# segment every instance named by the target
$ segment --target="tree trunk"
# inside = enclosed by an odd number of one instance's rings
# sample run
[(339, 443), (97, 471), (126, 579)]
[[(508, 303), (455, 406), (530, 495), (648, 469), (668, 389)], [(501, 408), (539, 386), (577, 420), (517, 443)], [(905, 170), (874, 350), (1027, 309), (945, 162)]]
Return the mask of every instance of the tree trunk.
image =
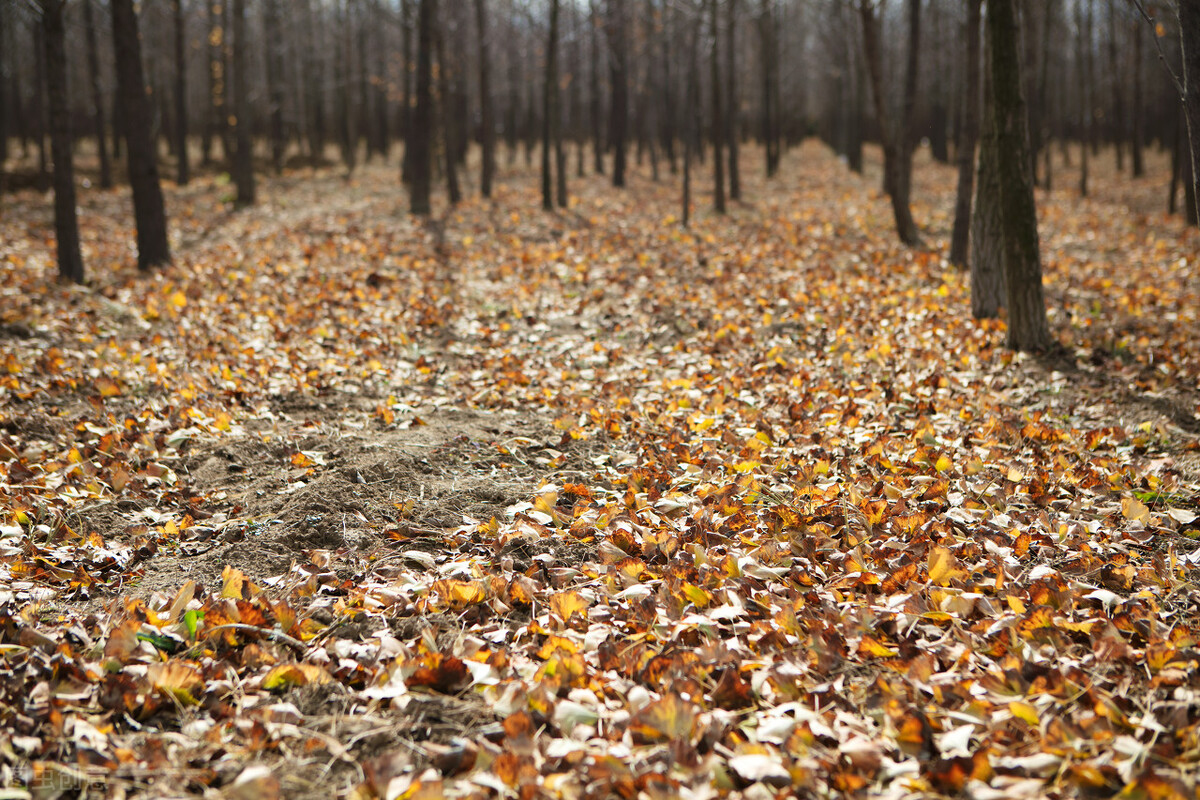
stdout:
[[(7, 21), (5, 13), (0, 13), (0, 195), (6, 191), (5, 164), (9, 156), (10, 121), (7, 95), (9, 74), (5, 64), (7, 60), (6, 55), (11, 52), (7, 39)], [(91, 47), (90, 52), (94, 54), (94, 28), (89, 25), (87, 30)], [(103, 128), (101, 125), (100, 149), (104, 149)], [(96, 70), (92, 66), (91, 73), (95, 81)], [(90, 6), (87, 13), (90, 21)], [(90, 0), (84, 1), (90, 4)]]
[(117, 74), (127, 152), (127, 161), (136, 221), (139, 270), (146, 271), (170, 261), (165, 212), (150, 127), (149, 112), (143, 77), (138, 23), (132, 0), (110, 0)]
[(1078, 64), (1082, 77), (1080, 84), (1081, 134), (1081, 158), (1079, 182), (1079, 192), (1082, 198), (1088, 197), (1089, 185), (1089, 151), (1094, 135), (1094, 110), (1092, 104), (1092, 85), (1093, 77), (1091, 68), (1092, 30), (1091, 0), (1082, 0), (1076, 6), (1076, 24), (1078, 32), (1077, 45)]
[(189, 162), (187, 150), (187, 137), (188, 129), (187, 120), (186, 33), (183, 0), (172, 0), (174, 23), (175, 75), (175, 127), (174, 134), (177, 163), (177, 184), (183, 186), (189, 182)]
[(1197, 225), (1196, 200), (1200, 192), (1200, 114), (1200, 0), (1179, 0), (1179, 13), (1181, 44), (1183, 56), (1184, 102), (1190, 148), (1191, 188), (1192, 206), (1188, 222)]
[(65, 0), (42, 0), (42, 22), (48, 93), (53, 164), (54, 208), (57, 256), (60, 280), (83, 284), (84, 274), (76, 212), (76, 200), (72, 159), (72, 140), (68, 99), (64, 21)]
[(1125, 122), (1126, 124), (1121, 78), (1123, 74), (1118, 57), (1116, 0), (1107, 0), (1108, 21), (1107, 44), (1109, 67), (1109, 80), (1111, 85), (1113, 114), (1111, 122), (1111, 134), (1116, 153), (1116, 164), (1118, 172), (1124, 172)]
[(952, 264), (961, 267), (967, 266), (971, 216), (971, 203), (975, 173), (975, 158), (980, 126), (980, 42), (981, 0), (967, 0), (966, 45), (966, 90), (963, 99), (963, 123), (960, 143), (956, 154), (959, 166), (955, 213), (949, 259)]
[(432, 50), (437, 0), (416, 0), (418, 4), (416, 74), (415, 81), (416, 101), (406, 147), (412, 153), (407, 161), (409, 170), (410, 213), (427, 217), (431, 212), (430, 195), (431, 167), (432, 89)]
[(283, 114), (284, 95), (283, 90), (283, 67), (279, 0), (266, 0), (264, 11), (264, 33), (266, 52), (266, 74), (270, 111), (270, 131), (272, 167), (276, 175), (282, 174), (285, 149)]
[(549, 26), (543, 87), (543, 107), (541, 169), (542, 205), (544, 210), (551, 211), (554, 207), (552, 161), (555, 138), (554, 132), (557, 115), (557, 50), (559, 1), (550, 0)]
[[(93, 129), (96, 140), (100, 164), (99, 184), (101, 189), (109, 189), (113, 186), (112, 170), (105, 129), (105, 119), (100, 79), (93, 7), (94, 0), (83, 0), (86, 54), (93, 114)], [(5, 131), (0, 131), (0, 138), (8, 136)], [(3, 115), (3, 105), (0, 101), (0, 115)], [(4, 158), (0, 154), (0, 162)]]
[(996, 148), (1003, 259), (1008, 315), (1007, 347), (1021, 351), (1045, 350), (1051, 343), (1044, 302), (1035, 201), (1029, 165), (1028, 120), (1022, 90), (1017, 21), (1014, 0), (987, 0), (987, 23), (993, 103), (993, 134), (996, 140)]
[(911, 115), (915, 102), (916, 74), (919, 51), (919, 12), (920, 0), (909, 0), (909, 52), (905, 83), (902, 119), (893, 127), (887, 108), (883, 75), (883, 61), (878, 20), (872, 0), (860, 0), (859, 6), (863, 32), (863, 46), (884, 153), (884, 187), (890, 197), (898, 236), (903, 244), (914, 246), (920, 244), (920, 236), (909, 206), (909, 191), (911, 180), (911, 152), (907, 130), (911, 125)]
[(998, 140), (996, 135), (994, 101), (990, 63), (990, 45), (986, 45), (984, 60), (987, 66), (982, 75), (983, 93), (983, 120), (981, 128), (982, 136), (979, 150), (975, 200), (971, 223), (969, 257), (972, 315), (978, 319), (998, 317), (1005, 302), (1006, 292), (1003, 269), (1003, 239), (999, 183)]
[(626, 38), (626, 23), (625, 0), (612, 0), (608, 32), (613, 53), (610, 65), (612, 87), (611, 94), (612, 147), (614, 154), (612, 186), (620, 188), (625, 187), (626, 153), (626, 141), (628, 130), (628, 56)]
[(778, 119), (779, 113), (777, 101), (778, 84), (778, 52), (773, 5), (774, 0), (761, 0), (758, 24), (760, 34), (763, 96), (762, 133), (765, 157), (765, 171), (768, 178), (773, 177), (778, 169), (779, 158), (778, 137)]
[(711, 82), (712, 121), (714, 156), (714, 209), (719, 214), (726, 213), (723, 152), (725, 131), (725, 122), (723, 118), (722, 97), (719, 62), (720, 56), (720, 29), (717, 0), (710, 0), (710, 26), (712, 34), (712, 53), (710, 62)]
[(482, 152), (481, 191), (484, 198), (491, 198), (495, 169), (495, 127), (490, 78), (491, 68), (487, 38), (490, 32), (487, 22), (486, 0), (475, 0), (478, 43), (480, 104), (481, 108), (481, 148)]
[(727, 18), (728, 38), (726, 54), (726, 70), (728, 74), (728, 90), (727, 137), (729, 152), (729, 196), (731, 200), (741, 200), (741, 188), (739, 162), (739, 144), (740, 128), (739, 99), (737, 91), (736, 54), (737, 0), (727, 0)]
[(1133, 25), (1133, 82), (1131, 148), (1132, 174), (1136, 178), (1143, 177), (1145, 172), (1143, 152), (1144, 144), (1143, 100), (1142, 66), (1143, 56), (1143, 34), (1141, 22), (1136, 20)]
[(236, 127), (236, 151), (234, 167), (234, 177), (237, 191), (236, 206), (243, 207), (254, 204), (256, 193), (252, 161), (251, 108), (248, 90), (247, 61), (247, 42), (245, 0), (233, 0), (233, 85)]
[(39, 192), (44, 192), (51, 188), (52, 184), (49, 153), (47, 147), (47, 141), (49, 130), (49, 117), (45, 51), (45, 34), (42, 26), (36, 25), (34, 29), (34, 42), (36, 118), (36, 138), (38, 154), (38, 172), (36, 185)]
[(686, 229), (690, 223), (692, 162), (699, 144), (701, 125), (700, 115), (699, 64), (699, 36), (701, 25), (700, 20), (696, 19), (691, 28), (687, 49), (689, 64), (686, 74), (686, 82), (684, 106), (685, 110), (683, 171), (682, 186), (682, 205), (681, 224)]
[(449, 205), (453, 208), (461, 199), (461, 192), (458, 180), (456, 152), (457, 148), (458, 124), (454, 112), (454, 91), (451, 80), (456, 80), (456, 65), (452, 65), (447, 56), (446, 40), (448, 23), (444, 20), (434, 22), (434, 37), (438, 67), (439, 107), (442, 132), (444, 163), (446, 174), (447, 194)]
[(678, 172), (676, 143), (677, 136), (676, 123), (675, 90), (671, 67), (672, 60), (670, 48), (673, 34), (677, 32), (675, 5), (666, 2), (663, 9), (664, 16), (662, 33), (658, 38), (661, 63), (661, 72), (660, 91), (662, 99), (662, 119), (661, 138), (670, 173), (674, 175)]
[(603, 140), (605, 126), (600, 122), (603, 118), (603, 102), (600, 86), (600, 53), (598, 43), (598, 29), (600, 25), (594, 0), (590, 6), (590, 34), (589, 38), (590, 54), (589, 89), (590, 111), (589, 115), (593, 132), (593, 171), (597, 174), (605, 174), (604, 160), (605, 144)]

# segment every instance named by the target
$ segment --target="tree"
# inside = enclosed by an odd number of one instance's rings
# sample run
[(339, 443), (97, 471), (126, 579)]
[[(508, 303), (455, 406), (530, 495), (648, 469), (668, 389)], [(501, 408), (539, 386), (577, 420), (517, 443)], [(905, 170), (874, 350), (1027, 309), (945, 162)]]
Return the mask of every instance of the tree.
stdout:
[(726, 204), (724, 180), (723, 148), (726, 128), (722, 111), (721, 85), (719, 64), (720, 48), (720, 30), (717, 0), (710, 0), (710, 24), (712, 35), (711, 73), (713, 142), (714, 148), (714, 208), (718, 214), (726, 214)]
[(495, 148), (496, 138), (490, 78), (491, 68), (488, 47), (488, 36), (490, 32), (487, 20), (486, 0), (475, 0), (476, 22), (478, 41), (478, 67), (480, 100), (481, 150), (481, 192), (484, 198), (491, 198), (493, 177), (495, 172)]
[(628, 129), (628, 53), (627, 48), (625, 0), (610, 0), (607, 31), (611, 50), (610, 69), (611, 88), (610, 141), (614, 154), (612, 186), (620, 188), (625, 187), (626, 141)]
[(186, 52), (185, 44), (186, 30), (183, 0), (172, 0), (172, 6), (174, 25), (175, 83), (174, 99), (175, 103), (175, 146), (177, 157), (177, 184), (182, 186), (189, 182), (189, 164), (187, 150), (187, 107)]
[[(100, 165), (99, 186), (104, 189), (110, 189), (113, 183), (111, 163), (107, 143), (103, 99), (101, 89), (93, 7), (94, 0), (83, 0), (86, 55), (92, 105), (93, 132), (96, 139)], [(0, 138), (5, 135), (0, 131)]]
[(236, 135), (236, 149), (233, 172), (237, 192), (236, 203), (240, 208), (254, 204), (256, 195), (252, 158), (251, 117), (247, 68), (247, 41), (245, 0), (233, 0), (233, 87), (235, 107)]
[(68, 101), (64, 14), (66, 0), (41, 0), (42, 24), (49, 108), (53, 165), (54, 209), (57, 255), (60, 280), (83, 283), (84, 275), (76, 213), (76, 200), (72, 159), (72, 139)]
[(430, 195), (431, 171), (431, 138), (433, 118), (432, 107), (432, 53), (434, 34), (434, 22), (437, 11), (437, 0), (418, 0), (417, 23), (417, 48), (415, 88), (416, 102), (405, 150), (410, 151), (407, 161), (409, 172), (410, 212), (414, 215), (427, 216), (431, 213)]
[(739, 105), (740, 101), (737, 90), (736, 50), (737, 10), (737, 0), (727, 0), (727, 21), (728, 37), (726, 53), (726, 66), (728, 90), (728, 108), (726, 116), (729, 169), (729, 196), (731, 200), (740, 200), (741, 194), (739, 155), (739, 138), (740, 134)]
[(283, 117), (283, 105), (284, 101), (283, 84), (284, 74), (282, 52), (279, 0), (266, 0), (264, 8), (264, 35), (266, 50), (266, 78), (269, 102), (272, 167), (276, 175), (282, 172), (285, 147)]
[(970, 221), (970, 255), (969, 259), (972, 314), (978, 319), (998, 317), (1005, 300), (1005, 288), (1002, 252), (1002, 229), (998, 165), (998, 139), (995, 124), (995, 112), (990, 63), (990, 44), (985, 49), (986, 68), (982, 77), (984, 101), (983, 108), (982, 139), (979, 150), (975, 200)]
[[(448, 201), (451, 207), (455, 205), (462, 199), (458, 179), (456, 154), (458, 146), (458, 123), (454, 109), (455, 92), (452, 81), (457, 81), (457, 67), (448, 60), (446, 43), (448, 22), (439, 26), (435, 21), (435, 47), (438, 66), (439, 106), (445, 171), (446, 177)], [(453, 12), (457, 8), (451, 4), (450, 8)], [(452, 19), (457, 25), (457, 19), (451, 14)]]
[(995, 138), (1001, 229), (1001, 248), (1008, 314), (1007, 346), (1018, 351), (1038, 351), (1046, 349), (1051, 342), (1044, 301), (1035, 201), (1030, 167), (1027, 111), (1022, 94), (1021, 67), (1018, 49), (1018, 29), (1015, 0), (987, 0), (987, 23), (993, 115), (993, 134)]
[(549, 22), (543, 90), (543, 107), (541, 169), (542, 203), (543, 209), (549, 211), (555, 207), (553, 192), (552, 159), (558, 113), (557, 104), (558, 87), (556, 70), (557, 62), (559, 0), (550, 0)]
[(966, 85), (963, 100), (963, 126), (957, 154), (958, 162), (958, 176), (955, 217), (953, 226), (949, 259), (951, 263), (961, 267), (967, 264), (971, 216), (971, 199), (974, 188), (976, 147), (978, 142), (980, 121), (980, 47), (981, 0), (967, 0), (966, 43)]
[(884, 154), (884, 187), (891, 200), (897, 233), (902, 243), (912, 246), (920, 243), (920, 236), (909, 205), (911, 186), (912, 152), (909, 133), (916, 101), (916, 95), (920, 40), (920, 0), (908, 0), (908, 16), (909, 22), (908, 53), (901, 118), (893, 125), (887, 106), (883, 75), (883, 53), (875, 0), (858, 0), (863, 33), (863, 45)]
[(1200, 198), (1200, 0), (1179, 0), (1180, 37), (1183, 60), (1183, 87), (1185, 115), (1190, 146), (1192, 198)]
[(136, 220), (139, 270), (146, 271), (170, 261), (170, 255), (163, 198), (158, 172), (143, 75), (138, 24), (132, 0), (110, 0), (110, 4), (119, 93), (121, 104), (128, 170)]
[(762, 136), (765, 154), (765, 170), (768, 178), (773, 177), (778, 169), (780, 153), (779, 149), (778, 98), (779, 87), (778, 74), (778, 52), (776, 24), (774, 9), (774, 0), (761, 0), (758, 24), (760, 38), (762, 77)]

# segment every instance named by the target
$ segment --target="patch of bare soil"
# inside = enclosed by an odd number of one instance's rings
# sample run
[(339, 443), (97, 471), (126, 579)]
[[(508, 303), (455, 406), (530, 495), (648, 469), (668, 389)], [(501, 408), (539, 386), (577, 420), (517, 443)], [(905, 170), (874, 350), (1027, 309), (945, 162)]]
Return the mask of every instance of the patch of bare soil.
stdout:
[[(445, 408), (420, 412), (390, 428), (353, 408), (288, 397), (275, 406), (273, 423), (253, 433), (194, 444), (175, 467), (182, 485), (199, 499), (197, 526), (184, 531), (178, 547), (163, 547), (143, 564), (144, 574), (132, 590), (141, 596), (157, 591), (171, 593), (188, 578), (212, 587), (227, 564), (258, 580), (285, 573), (293, 563), (306, 561), (313, 550), (333, 553), (336, 571), (348, 579), (366, 567), (366, 558), (386, 541), (385, 530), (403, 532), (407, 549), (441, 550), (445, 545), (440, 534), (473, 520), (505, 519), (506, 509), (529, 498), (543, 481), (578, 479), (591, 470), (590, 444), (570, 440), (539, 418), (526, 414)], [(80, 513), (81, 525), (106, 537), (127, 537), (133, 508), (104, 505)], [(577, 561), (568, 551), (578, 543), (539, 543), (537, 553), (514, 549), (513, 560), (522, 564), (543, 551), (566, 561)]]

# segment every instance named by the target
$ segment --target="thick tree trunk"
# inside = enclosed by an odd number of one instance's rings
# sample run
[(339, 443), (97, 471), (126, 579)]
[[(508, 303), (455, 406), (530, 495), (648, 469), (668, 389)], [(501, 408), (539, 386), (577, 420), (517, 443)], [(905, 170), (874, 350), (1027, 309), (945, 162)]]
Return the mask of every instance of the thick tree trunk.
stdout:
[(189, 181), (189, 162), (187, 148), (187, 137), (188, 131), (187, 114), (186, 30), (183, 0), (172, 0), (174, 28), (175, 82), (174, 100), (175, 104), (175, 125), (174, 136), (177, 161), (177, 172), (176, 181), (178, 185), (186, 185)]
[(430, 195), (431, 171), (432, 87), (432, 52), (437, 0), (418, 0), (416, 73), (415, 82), (416, 99), (406, 149), (411, 153), (407, 160), (409, 175), (410, 212), (415, 215), (428, 216), (431, 212)]
[(727, 19), (728, 39), (726, 53), (726, 65), (728, 88), (727, 139), (729, 151), (729, 196), (731, 200), (741, 200), (741, 187), (739, 161), (739, 146), (740, 128), (739, 99), (737, 89), (736, 53), (737, 9), (737, 0), (727, 0)]
[(719, 214), (726, 213), (723, 152), (725, 131), (725, 122), (723, 118), (722, 97), (719, 62), (720, 56), (720, 29), (717, 0), (710, 0), (710, 24), (712, 35), (712, 51), (710, 64), (711, 82), (712, 121), (714, 156), (714, 209)]
[(768, 178), (774, 177), (779, 165), (778, 85), (778, 50), (773, 6), (774, 0), (761, 0), (760, 12), (758, 22), (760, 38), (763, 94), (762, 134), (765, 156), (765, 170)]
[(1126, 119), (1124, 110), (1123, 87), (1122, 77), (1124, 73), (1121, 67), (1118, 56), (1116, 0), (1108, 0), (1107, 8), (1108, 16), (1107, 48), (1108, 52), (1109, 80), (1111, 85), (1113, 117), (1111, 121), (1111, 135), (1116, 153), (1116, 165), (1119, 172), (1124, 172), (1124, 156), (1126, 137)]
[(543, 86), (543, 105), (541, 170), (542, 208), (548, 211), (554, 209), (552, 160), (555, 137), (554, 130), (557, 117), (557, 50), (559, 1), (550, 0), (549, 25)]
[(1021, 351), (1045, 350), (1052, 342), (1045, 311), (1035, 200), (1029, 165), (1028, 120), (1022, 92), (1017, 20), (1014, 0), (987, 0), (987, 23), (994, 116), (993, 126), (996, 143), (997, 169), (1003, 244), (1003, 259), (1008, 315), (1007, 347)]
[(486, 0), (475, 0), (475, 5), (478, 41), (479, 79), (480, 104), (481, 108), (481, 135), (480, 139), (482, 152), (481, 191), (483, 197), (490, 198), (495, 170), (495, 144), (496, 138), (490, 76), (491, 68), (487, 38), (490, 33), (487, 20)]
[[(103, 98), (101, 89), (93, 7), (94, 0), (83, 0), (86, 54), (92, 106), (93, 130), (96, 140), (100, 164), (99, 186), (103, 189), (109, 189), (113, 186), (112, 170), (107, 143)], [(0, 116), (3, 112), (3, 105), (0, 101)], [(5, 137), (6, 133), (0, 130), (0, 137)]]
[(234, 167), (234, 178), (237, 190), (236, 205), (242, 207), (254, 204), (256, 192), (252, 159), (251, 105), (248, 92), (247, 59), (247, 42), (245, 0), (233, 0), (233, 85), (236, 127), (236, 151)]
[(60, 280), (78, 283), (84, 282), (84, 270), (81, 253), (76, 212), (76, 200), (72, 159), (72, 140), (68, 99), (64, 22), (65, 0), (42, 0), (42, 26), (44, 38), (53, 164), (54, 208), (57, 256)]
[(461, 201), (461, 192), (458, 180), (456, 152), (457, 148), (458, 124), (454, 112), (454, 90), (452, 84), (457, 66), (451, 64), (448, 58), (446, 45), (447, 23), (443, 20), (439, 21), (435, 20), (434, 37), (438, 67), (439, 106), (443, 145), (442, 150), (446, 179), (448, 203), (452, 207)]
[(957, 153), (958, 175), (955, 216), (951, 240), (950, 263), (960, 267), (967, 267), (971, 220), (971, 202), (974, 189), (975, 158), (980, 126), (980, 42), (981, 0), (967, 0), (966, 45), (966, 88), (963, 100), (963, 118), (961, 138)]
[(118, 83), (127, 151), (127, 161), (136, 221), (139, 270), (146, 271), (170, 261), (165, 212), (150, 126), (148, 104), (143, 77), (138, 23), (132, 0), (110, 0)]
[(1200, 194), (1200, 113), (1200, 0), (1179, 0), (1179, 13), (1181, 44), (1183, 56), (1184, 102), (1190, 148), (1191, 187), (1192, 207), (1189, 221), (1194, 225), (1198, 223), (1195, 209), (1196, 199)]
[(610, 65), (611, 79), (611, 106), (612, 139), (611, 143), (614, 154), (612, 185), (619, 188), (625, 187), (626, 153), (626, 141), (628, 130), (628, 60), (626, 28), (625, 0), (611, 0), (611, 17), (608, 22), (608, 32), (612, 54)]
[(1081, 124), (1081, 159), (1079, 181), (1079, 192), (1082, 198), (1088, 197), (1090, 176), (1089, 163), (1089, 151), (1094, 138), (1094, 118), (1092, 82), (1092, 27), (1091, 0), (1086, 0), (1076, 5), (1077, 48), (1078, 64), (1083, 76), (1079, 86), (1080, 94)]
[(46, 84), (45, 35), (42, 26), (38, 25), (34, 27), (34, 41), (36, 120), (36, 139), (38, 154), (38, 167), (37, 188), (39, 192), (44, 192), (52, 187), (52, 179), (50, 168), (50, 158), (47, 146), (47, 140), (49, 132), (48, 94)]

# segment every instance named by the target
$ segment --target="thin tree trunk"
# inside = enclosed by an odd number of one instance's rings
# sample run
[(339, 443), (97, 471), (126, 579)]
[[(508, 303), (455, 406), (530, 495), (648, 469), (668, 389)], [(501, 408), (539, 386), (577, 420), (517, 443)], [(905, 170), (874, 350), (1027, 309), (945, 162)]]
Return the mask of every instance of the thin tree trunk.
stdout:
[(256, 193), (252, 160), (251, 106), (248, 92), (247, 59), (247, 42), (245, 0), (233, 0), (233, 85), (236, 126), (236, 151), (234, 167), (234, 177), (237, 190), (236, 203), (239, 208), (254, 204)]
[(1109, 80), (1111, 85), (1113, 116), (1111, 122), (1111, 133), (1116, 153), (1116, 165), (1119, 172), (1124, 172), (1125, 126), (1126, 122), (1121, 78), (1123, 74), (1118, 57), (1116, 0), (1108, 0), (1107, 8), (1108, 14), (1108, 33), (1107, 44), (1109, 67)]
[(714, 156), (714, 209), (719, 214), (726, 214), (725, 177), (724, 173), (723, 150), (726, 127), (723, 115), (721, 86), (719, 62), (720, 58), (720, 29), (717, 0), (710, 0), (710, 24), (712, 35), (712, 53), (710, 63), (711, 81), (712, 121)]
[(739, 163), (739, 142), (740, 130), (739, 99), (737, 89), (736, 54), (737, 0), (727, 0), (727, 18), (728, 38), (726, 54), (726, 64), (728, 87), (727, 139), (729, 151), (729, 196), (731, 200), (741, 200), (741, 187)]
[(554, 132), (557, 113), (557, 50), (559, 1), (550, 0), (549, 26), (543, 87), (543, 105), (541, 170), (542, 204), (543, 209), (549, 211), (554, 209), (552, 162), (555, 137)]
[(960, 143), (956, 154), (959, 168), (956, 201), (956, 210), (951, 240), (950, 263), (960, 267), (967, 267), (969, 238), (971, 222), (971, 201), (974, 188), (975, 166), (975, 153), (979, 136), (980, 118), (980, 42), (981, 0), (967, 0), (966, 45), (966, 91), (963, 100), (963, 125)]
[(76, 213), (76, 202), (72, 156), (72, 140), (68, 99), (64, 20), (65, 0), (42, 0), (42, 24), (44, 44), (54, 173), (54, 212), (57, 256), (60, 280), (83, 284), (84, 274)]
[(1179, 0), (1179, 13), (1181, 44), (1183, 57), (1184, 97), (1185, 116), (1189, 135), (1191, 180), (1190, 181), (1192, 202), (1189, 215), (1190, 224), (1197, 225), (1196, 203), (1200, 190), (1200, 97), (1200, 0)]
[(971, 304), (973, 316), (978, 319), (997, 317), (1005, 302), (1006, 293), (1003, 269), (1003, 238), (1000, 201), (998, 152), (990, 60), (990, 45), (984, 45), (984, 61), (987, 66), (982, 75), (984, 101), (974, 207), (971, 218), (970, 247)]
[(487, 38), (490, 33), (487, 21), (486, 0), (475, 0), (478, 43), (480, 104), (481, 108), (481, 148), (482, 152), (481, 193), (486, 198), (491, 198), (493, 178), (495, 171), (495, 128), (490, 78), (491, 68)]
[(1029, 166), (1028, 119), (1022, 91), (1017, 21), (1014, 0), (987, 0), (987, 21), (994, 116), (993, 121), (996, 149), (1003, 246), (1002, 267), (1005, 275), (1007, 310), (1007, 346), (1018, 351), (1039, 351), (1048, 348), (1051, 340), (1045, 309), (1034, 193)]
[(601, 122), (603, 117), (602, 108), (603, 102), (600, 86), (600, 54), (598, 42), (598, 28), (600, 27), (595, 0), (591, 1), (590, 8), (590, 29), (589, 42), (590, 50), (589, 91), (590, 111), (589, 116), (593, 132), (593, 171), (597, 174), (603, 175), (605, 170), (604, 161), (605, 143), (603, 139), (604, 126)]
[(1143, 58), (1143, 33), (1140, 21), (1135, 21), (1133, 28), (1133, 95), (1131, 152), (1132, 170), (1133, 177), (1138, 178), (1143, 177), (1145, 172), (1143, 149), (1144, 145), (1143, 98), (1142, 64)]
[(908, 188), (910, 184), (911, 158), (906, 130), (911, 123), (911, 110), (915, 102), (916, 69), (919, 44), (919, 0), (909, 0), (909, 54), (904, 96), (904, 112), (898, 124), (893, 127), (887, 108), (883, 77), (883, 61), (878, 20), (872, 0), (860, 0), (859, 8), (862, 21), (864, 51), (884, 153), (885, 189), (890, 197), (898, 236), (903, 244), (914, 246), (920, 244), (920, 237), (909, 206)]
[(455, 73), (457, 67), (452, 67), (447, 57), (446, 38), (448, 23), (443, 19), (439, 24), (435, 24), (434, 38), (438, 65), (440, 112), (442, 131), (444, 163), (446, 174), (447, 194), (449, 205), (453, 208), (461, 199), (461, 192), (458, 180), (456, 155), (457, 145), (458, 127), (454, 112), (454, 93), (451, 80), (456, 79)]
[(38, 25), (34, 28), (35, 65), (36, 137), (38, 156), (38, 165), (37, 188), (39, 192), (46, 192), (52, 185), (52, 180), (47, 142), (49, 131), (49, 117), (45, 49), (45, 34), (42, 26)]
[(412, 148), (410, 146), (413, 129), (412, 93), (410, 89), (412, 82), (413, 63), (412, 59), (411, 0), (401, 0), (402, 50), (401, 87), (401, 133), (404, 144), (401, 178), (404, 183), (409, 182), (411, 165), (410, 156)]
[[(99, 156), (100, 166), (100, 189), (109, 189), (113, 186), (112, 169), (107, 143), (104, 109), (100, 80), (93, 5), (94, 0), (83, 0), (86, 54), (93, 114), (93, 128)], [(3, 106), (0, 102), (0, 116), (3, 116)], [(6, 131), (0, 131), (0, 137), (6, 137)]]
[(437, 0), (416, 0), (418, 4), (417, 49), (415, 87), (416, 101), (406, 148), (412, 152), (408, 160), (409, 176), (410, 212), (415, 215), (428, 216), (431, 212), (430, 195), (431, 165), (432, 91), (432, 52)]
[(612, 186), (620, 188), (625, 186), (626, 154), (626, 140), (628, 129), (628, 60), (626, 28), (625, 0), (612, 0), (611, 11), (613, 18), (609, 20), (609, 27), (608, 31), (613, 55), (611, 62), (611, 103), (612, 139), (611, 143), (614, 155)]
[(267, 66), (266, 74), (270, 107), (270, 131), (272, 167), (276, 175), (282, 174), (285, 148), (283, 117), (284, 94), (283, 89), (283, 68), (279, 0), (266, 0), (264, 11), (264, 32)]
[(1082, 72), (1082, 78), (1080, 82), (1081, 116), (1082, 129), (1081, 140), (1082, 144), (1079, 183), (1079, 192), (1082, 198), (1088, 197), (1089, 185), (1089, 150), (1093, 139), (1094, 117), (1092, 102), (1092, 59), (1091, 55), (1092, 43), (1091, 0), (1082, 0), (1076, 6), (1076, 20), (1078, 32), (1077, 48), (1079, 67)]
[(676, 18), (675, 5), (665, 2), (663, 9), (664, 16), (662, 33), (658, 38), (661, 63), (661, 75), (660, 88), (662, 100), (663, 120), (661, 135), (664, 150), (668, 163), (669, 171), (673, 175), (678, 172), (676, 144), (677, 134), (676, 125), (675, 90), (671, 67), (672, 59), (670, 49), (671, 38), (677, 27), (674, 23)]
[(177, 184), (183, 186), (189, 182), (189, 162), (187, 150), (187, 136), (188, 132), (187, 117), (186, 28), (183, 0), (172, 0), (174, 24), (175, 74), (175, 138), (175, 147), (177, 159)]
[(148, 104), (143, 76), (138, 24), (132, 0), (110, 0), (119, 94), (121, 102), (129, 178), (132, 190), (137, 232), (139, 270), (146, 271), (170, 261), (165, 212), (150, 127)]

